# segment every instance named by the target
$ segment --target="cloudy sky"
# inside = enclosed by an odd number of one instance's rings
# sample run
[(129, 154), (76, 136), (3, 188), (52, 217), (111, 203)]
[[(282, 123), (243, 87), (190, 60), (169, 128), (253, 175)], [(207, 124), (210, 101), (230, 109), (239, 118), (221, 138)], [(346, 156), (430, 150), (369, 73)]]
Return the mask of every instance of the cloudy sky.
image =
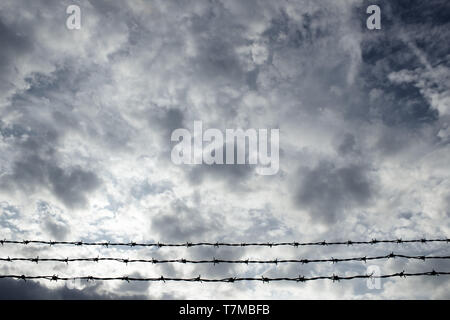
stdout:
[[(450, 4), (445, 0), (414, 1), (310, 0), (111, 1), (1, 0), (0, 13), (0, 238), (56, 240), (164, 242), (208, 241), (238, 242), (364, 240), (387, 238), (444, 238), (450, 236), (450, 51)], [(416, 278), (383, 280), (381, 289), (370, 290), (363, 279), (345, 282), (207, 284), (94, 282), (72, 284), (8, 280), (0, 280), (0, 298), (147, 298), (151, 299), (212, 298), (222, 299), (359, 298), (450, 298), (449, 278)], [(0, 250), (0, 257), (83, 257), (112, 256), (128, 258), (230, 258), (234, 259), (323, 258), (395, 253), (418, 254), (449, 254), (448, 244), (378, 245), (374, 246), (291, 248), (225, 248), (135, 249), (4, 245)], [(280, 171), (274, 176), (257, 175), (252, 165), (174, 165), (171, 160), (171, 132), (178, 127), (192, 129), (194, 120), (202, 120), (204, 128), (280, 128)], [(364, 274), (369, 264), (357, 263), (294, 265), (159, 265), (83, 262), (67, 264), (59, 263), (0, 263), (0, 274), (79, 276), (83, 275), (208, 277), (251, 276), (345, 275)], [(450, 271), (450, 262), (394, 260), (376, 262), (382, 272)], [(382, 30), (366, 29), (366, 8), (373, 3), (381, 7)], [(66, 6), (77, 3), (81, 9), (81, 30), (66, 29)]]

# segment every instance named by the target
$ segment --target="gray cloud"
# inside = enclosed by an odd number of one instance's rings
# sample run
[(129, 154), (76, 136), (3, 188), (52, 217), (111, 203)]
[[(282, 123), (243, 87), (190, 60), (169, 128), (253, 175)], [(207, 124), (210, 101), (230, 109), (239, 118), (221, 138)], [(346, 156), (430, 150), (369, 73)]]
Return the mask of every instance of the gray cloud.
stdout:
[[(65, 1), (2, 0), (0, 7), (0, 92), (0, 233), (15, 239), (46, 238), (185, 242), (198, 240), (255, 241), (388, 238), (445, 235), (448, 230), (449, 150), (449, 4), (445, 1), (377, 1), (382, 10), (382, 31), (366, 30), (366, 4), (360, 1), (198, 1), (194, 4), (177, 1), (139, 2), (78, 1), (82, 11), (82, 29), (75, 31), (65, 29)], [(0, 297), (108, 298), (153, 297), (153, 288), (157, 297), (278, 298), (305, 297), (333, 298), (427, 297), (416, 288), (423, 288), (434, 297), (447, 297), (448, 282), (425, 279), (408, 282), (389, 281), (380, 292), (368, 292), (363, 283), (304, 285), (272, 284), (270, 290), (246, 283), (235, 287), (155, 286), (105, 283), (79, 291), (11, 281), (0, 282)], [(176, 128), (192, 128), (193, 120), (201, 120), (208, 128), (280, 128), (280, 174), (270, 177), (255, 176), (252, 165), (174, 166), (170, 159), (170, 134)], [(251, 267), (227, 266), (155, 266), (151, 268), (97, 264), (96, 271), (103, 274), (186, 275), (218, 276), (235, 274), (310, 275), (366, 271), (362, 264)], [(351, 247), (310, 251), (194, 249), (190, 251), (136, 251), (132, 248), (115, 248), (118, 256), (138, 255), (208, 257), (219, 255), (230, 258), (310, 255), (323, 257), (368, 254)], [(90, 271), (89, 265), (60, 266), (33, 264), (33, 273), (78, 275)], [(21, 254), (46, 255), (99, 254), (93, 251), (28, 246)], [(386, 271), (402, 268), (421, 271), (422, 264), (386, 263)], [(442, 247), (401, 247), (418, 254), (440, 251)], [(32, 272), (16, 264), (8, 264), (0, 272)], [(399, 247), (384, 246), (372, 252), (384, 254)], [(13, 247), (4, 246), (1, 255), (18, 254)]]
[(85, 171), (80, 168), (74, 168), (67, 173), (59, 167), (51, 167), (49, 170), (49, 181), (54, 192), (64, 203), (70, 207), (81, 205), (81, 206), (85, 206), (87, 202), (86, 193), (92, 192), (100, 186), (100, 181), (94, 172)]
[(247, 146), (244, 146), (245, 158), (245, 164), (237, 164), (238, 144), (231, 145), (234, 148), (234, 161), (235, 165), (226, 164), (227, 147), (231, 146), (224, 143), (222, 150), (224, 164), (216, 164), (216, 163), (209, 165), (204, 163), (200, 165), (192, 166), (191, 170), (187, 171), (187, 176), (190, 182), (195, 185), (199, 185), (212, 179), (222, 181), (228, 186), (231, 191), (238, 192), (242, 192), (245, 187), (245, 182), (252, 177), (252, 175), (255, 169), (255, 165), (248, 164), (249, 151)]
[(192, 241), (207, 238), (207, 234), (212, 234), (219, 229), (219, 222), (218, 218), (210, 217), (200, 210), (188, 206), (181, 201), (179, 200), (170, 203), (170, 212), (163, 212), (153, 217), (151, 221), (152, 229), (153, 231), (158, 233), (161, 240), (167, 239), (173, 241)]
[(49, 218), (47, 218), (44, 223), (44, 226), (47, 231), (52, 235), (55, 240), (65, 240), (70, 231), (69, 227), (59, 222), (56, 222)]
[(329, 162), (323, 162), (313, 169), (305, 169), (301, 174), (301, 183), (295, 194), (295, 202), (298, 207), (307, 210), (312, 220), (318, 222), (330, 225), (334, 223), (343, 216), (346, 210), (357, 207), (366, 205), (371, 199), (374, 193), (374, 188), (369, 176), (366, 168), (358, 165), (350, 165), (340, 168)]
[(25, 158), (17, 160), (14, 164), (12, 174), (4, 176), (0, 181), (2, 182), (1, 187), (5, 190), (11, 190), (13, 186), (19, 190), (25, 190), (33, 193), (36, 189), (44, 187), (53, 192), (57, 198), (70, 208), (83, 207), (87, 206), (87, 194), (93, 192), (100, 186), (101, 182), (95, 173), (90, 171), (86, 171), (78, 167), (73, 167), (65, 170), (53, 163), (53, 160), (47, 160), (35, 155), (31, 155)]
[(44, 300), (99, 300), (122, 299), (147, 299), (147, 295), (119, 295), (112, 293), (100, 294), (96, 292), (101, 285), (100, 283), (88, 286), (84, 289), (81, 290), (77, 289), (69, 289), (68, 287), (64, 286), (57, 289), (50, 289), (38, 283), (30, 281), (26, 282), (20, 280), (8, 279), (2, 279), (0, 282), (0, 300), (37, 300), (35, 299)]
[(345, 134), (337, 149), (338, 153), (343, 156), (351, 154), (358, 152), (355, 136), (351, 134), (347, 133), (348, 134)]
[(168, 181), (164, 181), (160, 183), (150, 183), (147, 181), (145, 181), (140, 183), (133, 186), (130, 191), (131, 195), (135, 198), (139, 200), (148, 195), (152, 195), (164, 193), (165, 192), (169, 192), (173, 190), (173, 184)]
[(26, 34), (21, 34), (15, 31), (15, 26), (7, 26), (4, 21), (0, 18), (0, 42), (3, 44), (0, 53), (0, 69), (1, 79), (0, 90), (3, 94), (7, 90), (14, 88), (14, 84), (10, 80), (14, 73), (14, 61), (33, 47), (31, 41)]

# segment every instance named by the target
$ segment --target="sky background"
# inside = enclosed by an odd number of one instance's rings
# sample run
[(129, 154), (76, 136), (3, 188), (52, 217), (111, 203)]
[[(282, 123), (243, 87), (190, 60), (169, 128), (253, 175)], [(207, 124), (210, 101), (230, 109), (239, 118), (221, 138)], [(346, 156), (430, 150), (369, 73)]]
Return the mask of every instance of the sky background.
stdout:
[[(163, 242), (209, 241), (242, 242), (365, 240), (387, 238), (444, 238), (450, 236), (450, 51), (450, 3), (444, 0), (414, 1), (301, 0), (277, 1), (230, 0), (224, 1), (111, 1), (1, 0), (0, 13), (0, 238), (56, 240)], [(382, 280), (382, 289), (370, 290), (363, 279), (345, 282), (200, 284), (99, 282), (74, 284), (8, 280), (0, 280), (0, 298), (34, 298), (259, 299), (450, 298), (450, 279), (443, 276)], [(448, 255), (448, 244), (434, 244), (285, 248), (188, 248), (134, 249), (3, 245), (0, 250), (1, 257), (80, 257), (113, 256), (128, 258), (225, 258), (229, 259), (324, 258), (394, 253)], [(170, 159), (172, 131), (177, 128), (192, 129), (194, 120), (203, 120), (203, 128), (280, 128), (280, 171), (274, 176), (257, 175), (252, 165), (174, 165)], [(0, 274), (79, 276), (84, 275), (210, 277), (249, 276), (350, 275), (367, 273), (365, 263), (258, 265), (160, 265), (108, 263), (59, 263), (0, 262)], [(450, 271), (450, 262), (391, 260), (378, 262), (382, 274), (395, 272)], [(382, 30), (366, 29), (366, 8), (373, 3), (381, 6)], [(66, 29), (66, 6), (77, 3), (81, 9), (81, 30)]]

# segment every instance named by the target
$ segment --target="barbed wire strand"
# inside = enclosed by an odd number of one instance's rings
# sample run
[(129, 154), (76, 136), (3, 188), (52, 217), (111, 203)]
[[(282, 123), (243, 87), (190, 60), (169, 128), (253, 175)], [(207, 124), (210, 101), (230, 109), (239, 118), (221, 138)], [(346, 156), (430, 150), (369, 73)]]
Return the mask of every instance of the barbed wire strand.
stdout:
[(379, 275), (369, 274), (350, 276), (339, 276), (334, 274), (330, 276), (325, 276), (305, 277), (300, 275), (294, 278), (284, 277), (275, 278), (263, 277), (238, 277), (218, 278), (214, 279), (210, 278), (203, 278), (200, 276), (193, 278), (175, 278), (160, 276), (161, 277), (146, 278), (125, 276), (121, 277), (102, 277), (92, 276), (70, 277), (61, 277), (57, 275), (47, 276), (8, 275), (0, 275), (0, 279), (12, 278), (15, 279), (27, 280), (72, 281), (78, 280), (95, 281), (112, 281), (116, 280), (129, 282), (133, 281), (150, 282), (165, 282), (169, 281), (178, 282), (203, 282), (207, 283), (211, 282), (221, 282), (230, 283), (248, 281), (275, 282), (282, 281), (303, 282), (319, 280), (331, 280), (334, 282), (343, 280), (362, 279), (372, 278), (375, 279), (381, 279), (399, 277), (403, 278), (421, 276), (429, 276), (450, 275), (450, 272), (445, 272), (432, 270), (428, 272), (414, 273), (408, 273), (404, 271), (391, 274)]
[(218, 264), (222, 263), (229, 264), (271, 264), (294, 263), (308, 264), (309, 263), (324, 263), (329, 262), (334, 263), (355, 261), (368, 262), (366, 261), (389, 259), (398, 258), (427, 261), (426, 260), (450, 259), (450, 256), (434, 256), (416, 255), (412, 256), (408, 255), (398, 254), (391, 252), (390, 254), (378, 256), (368, 257), (367, 256), (346, 258), (308, 259), (284, 259), (262, 260), (254, 260), (248, 259), (242, 260), (230, 260), (215, 258), (208, 260), (172, 259), (134, 259), (110, 257), (70, 258), (41, 258), (38, 256), (34, 258), (12, 257), (0, 258), (0, 261), (7, 262), (15, 262), (22, 261), (38, 263), (41, 262), (60, 262), (64, 263), (75, 262), (90, 262), (113, 261), (124, 263), (149, 263), (156, 264), (171, 263), (194, 264)]
[(325, 241), (313, 242), (274, 242), (263, 243), (253, 242), (249, 243), (245, 242), (241, 243), (213, 242), (205, 242), (167, 243), (162, 243), (160, 242), (154, 243), (122, 242), (94, 242), (72, 241), (54, 241), (32, 240), (0, 240), (0, 245), (11, 244), (17, 244), (26, 245), (30, 244), (57, 245), (93, 246), (102, 246), (106, 247), (115, 246), (142, 247), (196, 247), (201, 246), (224, 247), (242, 247), (253, 246), (268, 247), (291, 246), (293, 247), (308, 246), (353, 245), (370, 245), (386, 243), (406, 244), (407, 243), (422, 243), (441, 242), (450, 243), (450, 238), (436, 239), (423, 239), (415, 239), (405, 240), (401, 239), (381, 240), (373, 239), (369, 241), (354, 241), (350, 240), (329, 242)]

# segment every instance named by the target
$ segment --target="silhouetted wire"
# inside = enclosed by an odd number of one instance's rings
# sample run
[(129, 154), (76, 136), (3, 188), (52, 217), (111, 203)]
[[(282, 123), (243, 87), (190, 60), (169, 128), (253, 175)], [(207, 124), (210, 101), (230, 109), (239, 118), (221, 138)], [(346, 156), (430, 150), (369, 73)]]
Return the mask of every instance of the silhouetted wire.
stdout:
[(102, 246), (106, 247), (115, 246), (142, 247), (196, 247), (201, 246), (224, 247), (243, 247), (252, 246), (269, 247), (290, 246), (294, 247), (307, 246), (355, 245), (370, 245), (386, 243), (406, 244), (407, 243), (422, 243), (441, 242), (450, 243), (450, 238), (440, 239), (427, 239), (423, 238), (419, 239), (404, 240), (400, 239), (382, 240), (373, 239), (369, 241), (351, 241), (353, 240), (329, 242), (325, 241), (313, 242), (272, 242), (265, 243), (253, 242), (233, 243), (221, 242), (201, 242), (171, 243), (164, 243), (160, 242), (154, 243), (122, 242), (94, 242), (72, 241), (53, 241), (31, 240), (0, 240), (0, 245), (9, 244), (19, 244), (26, 245), (30, 244), (57, 245), (93, 246)]
[(0, 279), (4, 279), (9, 278), (26, 280), (73, 281), (77, 280), (98, 281), (111, 281), (115, 280), (131, 282), (131, 281), (154, 282), (164, 282), (168, 281), (181, 282), (203, 282), (207, 283), (212, 282), (221, 282), (230, 283), (248, 281), (275, 282), (282, 281), (303, 282), (319, 280), (329, 280), (336, 281), (358, 279), (368, 279), (366, 278), (381, 279), (399, 277), (433, 276), (446, 275), (450, 275), (450, 272), (437, 271), (433, 270), (428, 272), (412, 273), (408, 273), (404, 271), (396, 273), (382, 275), (366, 274), (351, 276), (339, 276), (334, 274), (329, 276), (325, 276), (305, 277), (300, 275), (294, 278), (286, 277), (273, 278), (267, 277), (239, 277), (217, 278), (203, 278), (200, 276), (192, 278), (175, 278), (162, 276), (149, 278), (124, 276), (122, 277), (105, 277), (91, 276), (69, 277), (61, 277), (57, 275), (47, 276), (7, 275), (0, 275)]
[(450, 259), (450, 256), (434, 256), (416, 255), (412, 256), (408, 255), (398, 254), (392, 252), (386, 255), (369, 257), (365, 256), (360, 257), (342, 258), (316, 259), (283, 259), (261, 260), (242, 259), (238, 260), (230, 260), (215, 258), (208, 260), (172, 259), (134, 259), (110, 257), (71, 258), (42, 258), (38, 257), (32, 258), (10, 257), (4, 258), (0, 258), (0, 261), (9, 262), (14, 262), (23, 261), (39, 263), (40, 262), (60, 262), (64, 263), (75, 262), (90, 262), (113, 261), (124, 263), (149, 263), (156, 264), (171, 263), (194, 264), (218, 264), (222, 263), (229, 264), (271, 264), (294, 263), (299, 263), (303, 264), (312, 263), (324, 263), (329, 262), (334, 263), (356, 261), (366, 262), (369, 261), (396, 258), (419, 260), (423, 261), (428, 260)]

